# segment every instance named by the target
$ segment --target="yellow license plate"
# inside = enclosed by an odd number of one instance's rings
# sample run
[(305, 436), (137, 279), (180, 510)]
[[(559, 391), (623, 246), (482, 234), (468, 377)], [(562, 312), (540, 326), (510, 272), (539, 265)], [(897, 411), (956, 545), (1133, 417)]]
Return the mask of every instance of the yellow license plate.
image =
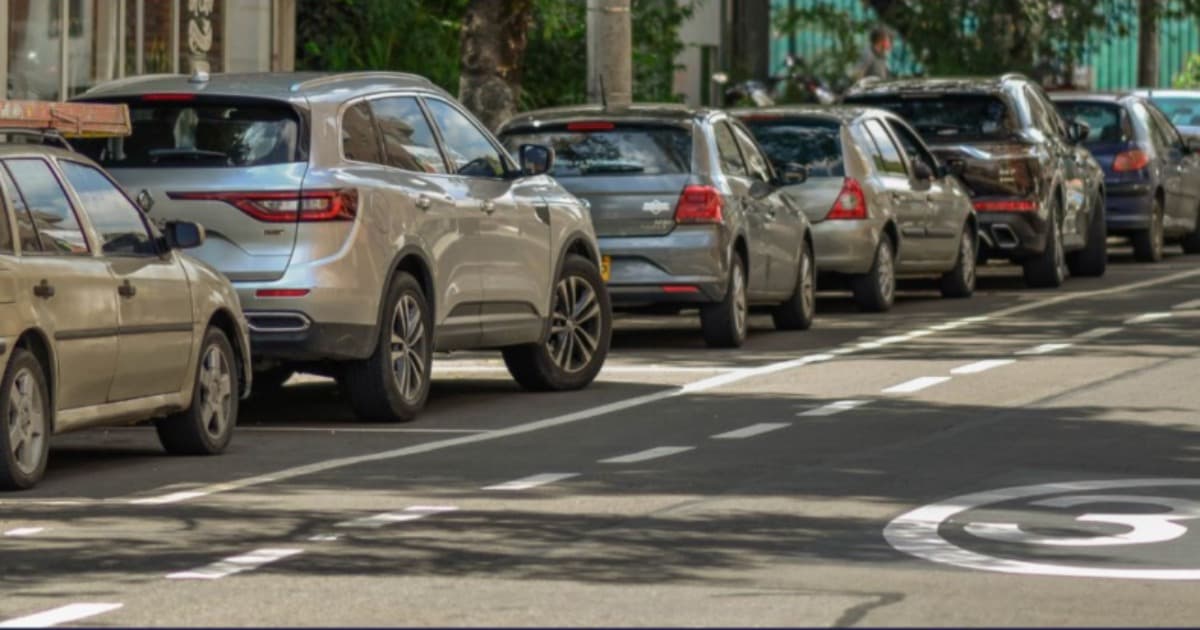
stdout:
[(602, 281), (607, 282), (610, 280), (611, 272), (611, 256), (602, 256), (600, 270)]

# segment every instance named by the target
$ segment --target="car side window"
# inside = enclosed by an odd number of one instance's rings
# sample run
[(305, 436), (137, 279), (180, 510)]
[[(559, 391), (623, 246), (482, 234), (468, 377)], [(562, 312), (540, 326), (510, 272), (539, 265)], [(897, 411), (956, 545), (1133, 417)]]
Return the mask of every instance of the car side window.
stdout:
[(769, 166), (767, 161), (748, 132), (737, 125), (731, 125), (751, 176), (769, 184), (772, 179)]
[(909, 176), (907, 170), (898, 148), (879, 120), (872, 119), (865, 122), (865, 128), (879, 151), (875, 155), (877, 168), (884, 173), (905, 177)]
[(497, 178), (506, 175), (505, 162), (500, 152), (480, 129), (465, 115), (442, 100), (430, 99), (426, 102), (441, 134), (447, 157), (455, 173), (464, 176)]
[(2, 182), (8, 204), (15, 218), (17, 231), (16, 238), (19, 242), (23, 253), (36, 253), (41, 251), (41, 245), (31, 217), (28, 212), (24, 201), (8, 173), (7, 169), (0, 167), (0, 182)]
[(42, 252), (47, 254), (84, 255), (89, 253), (87, 242), (77, 217), (61, 184), (47, 163), (42, 159), (22, 158), (5, 160), (3, 164), (7, 171), (8, 183), (20, 198), (23, 208), (16, 211), (26, 214), (37, 245), (28, 249), (23, 241), (22, 251)]
[(936, 172), (936, 161), (930, 153), (924, 148), (916, 135), (904, 124), (894, 120), (888, 120), (887, 124), (893, 134), (899, 141), (901, 147), (908, 157), (911, 163), (922, 162), (929, 168), (931, 172)]
[(1162, 135), (1165, 145), (1176, 150), (1182, 150), (1184, 144), (1175, 127), (1163, 113), (1151, 104), (1147, 109), (1153, 119), (1158, 130)]
[(0, 254), (11, 254), (15, 252), (14, 244), (9, 219), (10, 213), (9, 208), (9, 204), (4, 201), (4, 195), (0, 192)]
[(357, 161), (383, 164), (381, 151), (370, 108), (366, 101), (361, 101), (345, 110), (342, 117), (341, 130), (341, 137), (343, 153), (346, 159)]
[(98, 169), (81, 163), (63, 160), (59, 162), (67, 181), (74, 189), (95, 231), (100, 237), (102, 253), (112, 256), (155, 256), (159, 254), (158, 247), (146, 224), (141, 211)]
[(1170, 149), (1170, 143), (1167, 137), (1162, 131), (1158, 122), (1152, 115), (1149, 108), (1141, 103), (1133, 103), (1133, 110), (1136, 117), (1140, 119), (1149, 132), (1150, 139), (1155, 148), (1155, 152), (1164, 157)]
[(714, 132), (721, 169), (724, 174), (743, 177), (748, 177), (749, 173), (744, 162), (736, 140), (727, 122), (720, 122), (714, 125)]
[(387, 97), (371, 101), (371, 108), (381, 133), (386, 163), (390, 166), (414, 172), (433, 173), (446, 173), (446, 166), (439, 149), (432, 129), (415, 97)]

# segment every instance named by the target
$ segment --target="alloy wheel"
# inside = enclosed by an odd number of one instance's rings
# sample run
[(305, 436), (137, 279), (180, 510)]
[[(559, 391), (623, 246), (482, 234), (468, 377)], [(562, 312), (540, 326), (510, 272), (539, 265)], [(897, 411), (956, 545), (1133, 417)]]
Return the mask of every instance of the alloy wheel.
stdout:
[(878, 263), (879, 267), (878, 272), (878, 279), (880, 295), (883, 297), (884, 302), (889, 304), (893, 301), (895, 288), (894, 265), (893, 255), (889, 246), (885, 244), (880, 247), (879, 251), (880, 255)]
[(969, 232), (964, 232), (961, 240), (960, 249), (960, 255), (962, 262), (962, 269), (964, 285), (968, 287), (974, 287), (976, 279), (976, 256), (973, 235)]
[(595, 287), (584, 277), (572, 275), (560, 280), (556, 287), (550, 331), (546, 343), (547, 352), (557, 367), (568, 373), (575, 373), (588, 366), (599, 348), (603, 315)]
[(212, 439), (219, 439), (225, 432), (232, 416), (234, 400), (233, 393), (233, 374), (225, 354), (217, 344), (208, 346), (201, 363), (199, 377), (201, 421), (206, 432)]
[(428, 368), (426, 361), (428, 339), (424, 325), (424, 315), (421, 306), (413, 296), (405, 293), (398, 302), (392, 318), (391, 335), (391, 361), (393, 376), (397, 389), (404, 400), (411, 402), (419, 400), (425, 381), (428, 377)]
[(10, 451), (17, 468), (24, 475), (33, 475), (41, 464), (41, 458), (44, 452), (43, 443), (47, 438), (47, 431), (45, 411), (41, 393), (38, 387), (36, 377), (30, 369), (24, 368), (19, 371), (13, 381), (6, 417)]
[(815, 275), (813, 272), (812, 255), (810, 251), (806, 248), (802, 256), (800, 269), (801, 279), (801, 291), (803, 307), (805, 313), (813, 313), (815, 310)]

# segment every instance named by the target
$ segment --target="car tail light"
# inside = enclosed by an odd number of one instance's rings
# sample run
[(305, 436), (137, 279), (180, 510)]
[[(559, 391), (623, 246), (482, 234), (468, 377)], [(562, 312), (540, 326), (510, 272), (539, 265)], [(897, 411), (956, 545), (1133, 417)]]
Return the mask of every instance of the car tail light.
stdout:
[(567, 131), (607, 131), (615, 129), (614, 123), (601, 121), (589, 121), (587, 122), (576, 122), (567, 124)]
[(357, 208), (357, 192), (352, 189), (336, 190), (307, 190), (300, 193), (283, 191), (279, 192), (169, 192), (168, 197), (175, 200), (204, 200), (225, 202), (261, 221), (275, 223), (298, 222), (349, 221), (355, 219)]
[(310, 289), (257, 289), (254, 295), (259, 298), (289, 298), (302, 297), (306, 296), (310, 293)]
[(1121, 152), (1115, 156), (1112, 168), (1114, 172), (1128, 172), (1141, 170), (1147, 166), (1150, 160), (1149, 155), (1145, 151), (1138, 149), (1128, 150), (1130, 151)]
[(676, 223), (683, 224), (710, 223), (721, 223), (723, 219), (722, 211), (723, 207), (723, 202), (720, 192), (712, 186), (691, 185), (686, 187), (682, 192), (676, 207), (675, 216)]
[(1027, 200), (1017, 199), (1015, 200), (995, 200), (975, 201), (974, 206), (977, 211), (986, 212), (1036, 212), (1038, 209), (1038, 202), (1031, 200)]
[(150, 93), (141, 96), (140, 100), (146, 102), (188, 102), (196, 100), (196, 95), (189, 93)]
[(867, 202), (862, 187), (856, 179), (848, 177), (844, 180), (843, 186), (829, 212), (826, 216), (826, 220), (863, 220), (867, 218)]

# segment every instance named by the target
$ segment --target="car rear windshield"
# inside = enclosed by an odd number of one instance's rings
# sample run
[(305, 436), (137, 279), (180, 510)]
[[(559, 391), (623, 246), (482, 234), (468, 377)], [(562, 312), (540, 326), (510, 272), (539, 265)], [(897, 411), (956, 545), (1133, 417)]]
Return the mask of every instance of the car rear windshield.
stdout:
[(282, 104), (251, 102), (135, 102), (129, 103), (133, 135), (123, 138), (89, 139), (72, 142), (75, 147), (105, 167), (116, 168), (179, 167), (248, 167), (302, 161), (299, 137), (299, 119), (294, 109)]
[(806, 167), (810, 177), (841, 177), (845, 175), (840, 122), (814, 118), (804, 119), (779, 120), (748, 120), (744, 121), (751, 130), (777, 171), (783, 172), (787, 163), (796, 164)]
[(1062, 118), (1086, 123), (1090, 129), (1084, 144), (1098, 144), (1130, 141), (1134, 138), (1127, 116), (1123, 115), (1123, 107), (1115, 104), (1078, 101), (1080, 102), (1057, 102), (1056, 106)]
[(1018, 129), (1016, 121), (1006, 104), (999, 98), (984, 94), (938, 94), (938, 95), (863, 97), (853, 98), (854, 103), (886, 109), (904, 118), (930, 142), (962, 138), (981, 139), (1004, 139), (1013, 135)]
[(691, 132), (688, 128), (669, 126), (625, 125), (609, 129), (575, 130), (564, 126), (533, 130), (524, 130), (504, 135), (503, 141), (515, 156), (522, 144), (538, 144), (552, 147), (556, 154), (554, 167), (551, 174), (558, 177), (585, 176), (644, 175), (678, 174), (690, 172), (692, 148)]
[(1200, 126), (1200, 98), (1181, 98), (1159, 97), (1155, 96), (1152, 100), (1170, 119), (1175, 126)]

